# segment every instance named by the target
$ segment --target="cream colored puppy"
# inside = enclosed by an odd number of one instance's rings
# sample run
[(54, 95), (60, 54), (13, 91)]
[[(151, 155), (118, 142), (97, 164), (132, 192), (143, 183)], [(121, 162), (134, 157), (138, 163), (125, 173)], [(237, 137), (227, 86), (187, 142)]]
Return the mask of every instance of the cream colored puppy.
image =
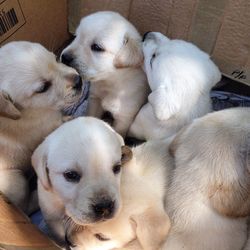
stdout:
[(167, 209), (172, 225), (169, 235), (163, 248), (165, 250), (241, 250), (246, 242), (247, 236), (247, 218), (250, 214), (250, 110), (249, 108), (235, 108), (212, 113), (194, 121), (191, 125), (180, 131), (170, 147), (175, 159), (175, 168), (170, 186), (168, 192), (166, 201)]
[(149, 89), (145, 74), (141, 68), (143, 57), (141, 46), (141, 37), (133, 25), (117, 13), (109, 11), (104, 11), (95, 13), (83, 18), (79, 26), (76, 31), (76, 38), (62, 53), (61, 58), (62, 62), (75, 68), (83, 77), (91, 82), (88, 108), (87, 115), (105, 119), (108, 118), (115, 130), (123, 136), (125, 136), (129, 127), (133, 121), (135, 116), (141, 107), (146, 101)]
[(0, 89), (1, 93), (0, 98), (0, 169), (0, 190), (13, 202), (25, 211), (28, 211), (28, 185), (26, 177), (31, 169), (31, 156), (33, 151), (49, 133), (59, 126), (63, 121), (61, 110), (65, 103), (69, 103), (79, 98), (81, 91), (81, 79), (75, 70), (57, 62), (54, 55), (38, 44), (27, 42), (12, 42), (0, 48)]
[[(46, 221), (51, 229), (52, 234), (59, 244), (63, 244), (65, 235), (69, 237), (73, 245), (77, 245), (77, 249), (111, 249), (124, 246), (131, 241), (130, 249), (157, 249), (166, 237), (170, 224), (163, 207), (164, 203), (165, 186), (168, 182), (168, 172), (171, 167), (169, 159), (166, 155), (167, 149), (167, 143), (150, 143), (139, 147), (133, 150), (134, 157), (129, 161), (132, 155), (130, 149), (123, 145), (123, 139), (108, 125), (102, 121), (95, 118), (86, 117), (76, 119), (63, 125), (47, 137), (45, 141), (37, 148), (32, 157), (32, 162), (39, 178), (38, 185), (39, 202)], [(74, 229), (83, 226), (83, 230), (75, 234)], [(62, 222), (65, 217), (65, 224)]]
[(189, 123), (195, 118), (200, 117), (211, 111), (210, 94), (211, 88), (220, 80), (221, 76), (220, 72), (216, 65), (211, 60), (208, 55), (192, 44), (181, 40), (171, 40), (162, 34), (157, 32), (150, 32), (145, 34), (143, 43), (144, 63), (144, 67), (152, 93), (148, 97), (148, 103), (141, 108), (129, 130), (129, 136), (135, 137), (140, 139), (164, 138), (174, 134), (184, 126)]

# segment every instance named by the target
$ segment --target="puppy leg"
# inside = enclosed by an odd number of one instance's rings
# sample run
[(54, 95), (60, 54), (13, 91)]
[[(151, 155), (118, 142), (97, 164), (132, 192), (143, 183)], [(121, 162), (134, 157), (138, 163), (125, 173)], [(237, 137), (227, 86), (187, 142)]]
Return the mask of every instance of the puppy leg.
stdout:
[(102, 116), (103, 110), (101, 106), (101, 103), (99, 99), (95, 97), (91, 96), (90, 96), (88, 101), (87, 112), (87, 116), (91, 116), (99, 118)]
[(120, 108), (124, 106), (121, 104), (121, 100), (116, 97), (114, 97), (110, 95), (111, 96), (107, 96), (102, 102), (102, 106), (103, 110), (108, 111), (111, 113), (114, 119), (113, 124), (114, 129), (122, 136), (124, 137), (125, 136), (127, 132), (129, 127), (133, 120), (133, 117), (129, 116), (127, 110), (123, 110)]
[(138, 215), (132, 217), (132, 219), (136, 224), (136, 234), (139, 242), (144, 250), (155, 250), (159, 249), (167, 237), (170, 227), (170, 220), (163, 208), (151, 208), (147, 210), (142, 214)]
[(23, 173), (21, 170), (13, 169), (8, 169), (6, 170), (1, 170), (0, 173), (0, 190), (10, 201), (21, 209), (25, 212), (27, 212), (28, 204), (28, 197), (29, 193), (28, 182)]

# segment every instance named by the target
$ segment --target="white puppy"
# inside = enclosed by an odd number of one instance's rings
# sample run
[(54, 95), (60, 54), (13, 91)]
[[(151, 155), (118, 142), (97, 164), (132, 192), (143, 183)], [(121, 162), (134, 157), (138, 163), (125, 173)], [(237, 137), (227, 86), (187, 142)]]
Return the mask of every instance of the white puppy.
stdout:
[(149, 89), (145, 74), (141, 68), (143, 57), (141, 46), (141, 38), (135, 27), (119, 14), (111, 11), (104, 11), (95, 13), (83, 18), (79, 26), (76, 31), (76, 38), (62, 53), (61, 58), (62, 62), (75, 68), (86, 79), (91, 81), (89, 102), (87, 115), (105, 119), (107, 114), (114, 129), (123, 136), (125, 136), (129, 127), (133, 121), (135, 116), (141, 107), (146, 101)]
[(180, 131), (170, 147), (175, 159), (175, 168), (170, 186), (168, 190), (167, 198), (166, 202), (172, 225), (167, 241), (162, 249), (169, 250), (241, 250), (246, 242), (247, 236), (247, 218), (250, 214), (250, 112), (250, 108), (235, 108), (212, 113), (196, 120), (189, 126)]
[(211, 88), (220, 80), (221, 75), (217, 67), (211, 60), (208, 55), (192, 44), (181, 40), (171, 40), (160, 33), (154, 32), (150, 32), (144, 35), (143, 49), (144, 55), (144, 66), (152, 92), (148, 97), (148, 103), (142, 107), (130, 128), (129, 132), (129, 136), (135, 137), (141, 139), (164, 138), (172, 135), (195, 118), (202, 116), (211, 111), (210, 97), (209, 95)]
[[(52, 231), (52, 235), (59, 244), (63, 244), (65, 235), (71, 236), (75, 226), (84, 226), (82, 231), (71, 237), (73, 245), (77, 245), (77, 249), (111, 249), (122, 246), (130, 242), (132, 245), (130, 249), (146, 249), (155, 250), (165, 239), (170, 226), (169, 219), (164, 210), (165, 187), (168, 181), (168, 173), (172, 166), (170, 157), (166, 156), (168, 144), (163, 142), (159, 143), (149, 143), (133, 150), (134, 156), (130, 162), (132, 151), (124, 145), (122, 137), (118, 134), (108, 125), (102, 121), (95, 118), (86, 117), (76, 119), (64, 124), (47, 137), (45, 141), (37, 148), (32, 157), (32, 162), (39, 179), (38, 188), (39, 202), (46, 221)], [(66, 221), (64, 226), (63, 217)], [(120, 181), (122, 186), (120, 191)], [(121, 165), (123, 165), (121, 173)]]
[(31, 156), (34, 150), (48, 134), (60, 125), (63, 121), (61, 110), (65, 104), (73, 102), (80, 97), (81, 91), (81, 78), (74, 69), (57, 62), (54, 55), (38, 44), (27, 42), (12, 42), (0, 48), (0, 104), (5, 106), (0, 106), (0, 190), (13, 202), (24, 210), (28, 211), (28, 185), (26, 176), (30, 176), (31, 166)]

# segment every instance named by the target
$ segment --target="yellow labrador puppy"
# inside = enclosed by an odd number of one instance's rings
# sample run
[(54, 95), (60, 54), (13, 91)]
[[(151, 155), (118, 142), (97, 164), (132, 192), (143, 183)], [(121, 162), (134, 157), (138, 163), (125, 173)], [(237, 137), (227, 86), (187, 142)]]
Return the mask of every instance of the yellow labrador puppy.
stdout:
[(62, 53), (61, 58), (62, 62), (75, 68), (83, 77), (91, 82), (90, 87), (90, 95), (87, 115), (105, 119), (108, 117), (111, 124), (118, 133), (125, 136), (130, 125), (133, 121), (135, 116), (141, 107), (146, 101), (149, 89), (145, 74), (141, 68), (143, 60), (143, 55), (141, 47), (141, 37), (135, 27), (119, 14), (111, 11), (102, 11), (90, 15), (82, 19), (79, 26), (76, 31), (76, 38)]
[(31, 169), (31, 156), (33, 151), (49, 133), (59, 126), (63, 121), (61, 110), (64, 104), (75, 100), (80, 97), (81, 89), (81, 78), (74, 69), (57, 62), (54, 55), (38, 44), (27, 42), (12, 42), (0, 48), (0, 109), (0, 190), (13, 202), (25, 211), (28, 211), (28, 186), (26, 176)]
[(176, 165), (168, 192), (166, 202), (172, 225), (169, 235), (163, 248), (165, 250), (241, 250), (246, 242), (247, 236), (247, 218), (250, 214), (250, 108), (235, 108), (212, 113), (196, 120), (189, 126), (181, 131), (174, 140), (171, 146), (171, 151), (174, 156)]
[[(47, 137), (45, 141), (37, 148), (32, 157), (32, 162), (39, 179), (38, 186), (39, 201), (42, 211), (55, 239), (62, 245), (66, 234), (70, 237), (71, 242), (76, 245), (76, 249), (99, 250), (119, 248), (128, 244), (125, 249), (145, 249), (156, 250), (165, 239), (170, 227), (169, 219), (164, 209), (164, 201), (166, 186), (168, 182), (168, 177), (172, 164), (171, 159), (167, 154), (168, 143), (162, 142), (151, 142), (138, 147), (132, 151), (124, 145), (123, 139), (108, 125), (102, 121), (95, 118), (86, 117), (76, 119), (64, 124)], [(82, 226), (83, 230), (74, 232), (74, 227), (78, 228)], [(65, 218), (65, 224), (62, 223)]]

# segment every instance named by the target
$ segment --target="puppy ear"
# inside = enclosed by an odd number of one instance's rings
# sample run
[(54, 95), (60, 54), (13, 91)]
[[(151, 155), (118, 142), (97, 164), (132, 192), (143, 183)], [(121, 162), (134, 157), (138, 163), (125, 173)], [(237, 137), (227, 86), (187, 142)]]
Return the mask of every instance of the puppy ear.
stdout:
[(166, 89), (166, 87), (161, 85), (149, 95), (148, 99), (150, 104), (151, 104), (155, 115), (157, 119), (162, 120), (166, 120), (168, 119), (179, 110), (181, 104), (181, 100), (180, 99), (174, 91), (170, 89)]
[(160, 247), (166, 239), (170, 228), (170, 221), (169, 217), (166, 213), (163, 208), (159, 207), (157, 208), (151, 208), (147, 210), (142, 214), (134, 216), (130, 219), (135, 222), (136, 226), (136, 234), (139, 241), (142, 247), (142, 249), (148, 249), (152, 250), (159, 249)]
[(0, 115), (8, 118), (13, 119), (15, 120), (20, 118), (21, 116), (21, 114), (19, 110), (15, 107), (11, 98), (8, 93), (4, 92), (6, 91), (1, 91), (0, 94)]
[(42, 143), (35, 151), (32, 156), (32, 165), (37, 175), (39, 180), (45, 189), (48, 190), (51, 188), (51, 183), (49, 177), (49, 170), (47, 166), (47, 159), (46, 144), (44, 143)]
[(123, 165), (132, 159), (133, 154), (131, 149), (127, 146), (122, 146), (121, 149), (122, 153), (121, 160), (122, 165)]
[(143, 54), (140, 42), (130, 37), (127, 34), (124, 36), (123, 45), (119, 51), (118, 52), (114, 59), (114, 66), (117, 68), (136, 67), (140, 66), (142, 64), (143, 60)]

